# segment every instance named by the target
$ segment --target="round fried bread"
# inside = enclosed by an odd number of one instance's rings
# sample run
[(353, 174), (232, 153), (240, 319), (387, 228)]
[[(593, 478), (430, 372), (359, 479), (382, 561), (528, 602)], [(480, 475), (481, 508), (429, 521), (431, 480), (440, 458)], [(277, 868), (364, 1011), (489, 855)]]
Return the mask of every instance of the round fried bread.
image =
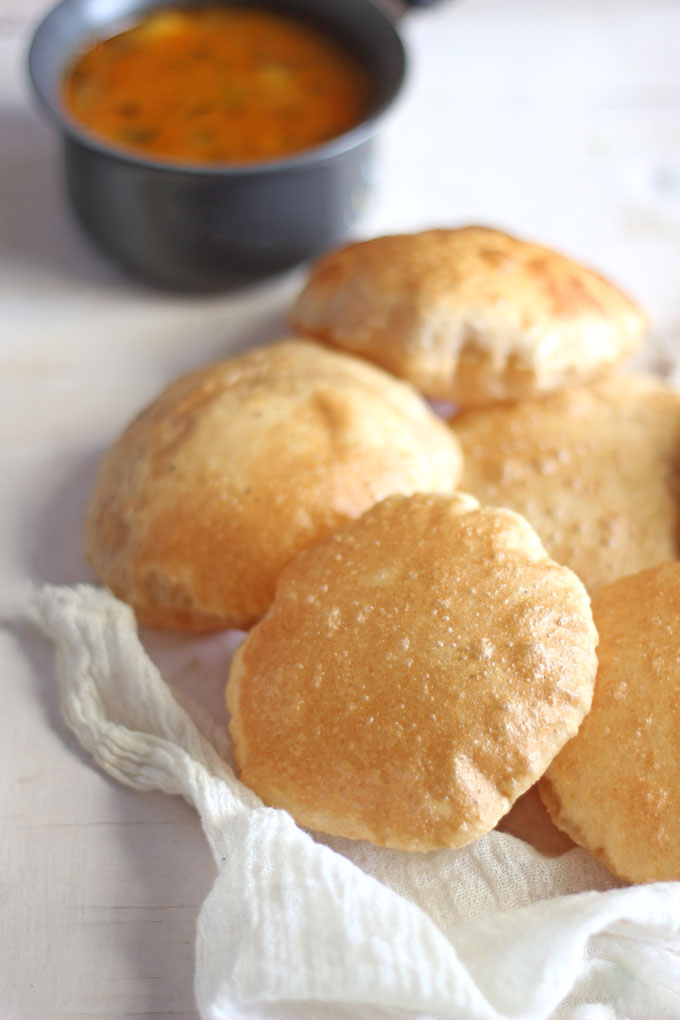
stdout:
[(553, 761), (539, 785), (539, 792), (554, 822), (576, 842), (592, 851), (615, 875), (632, 882), (680, 880), (680, 578), (680, 563), (664, 564), (620, 580), (602, 589), (593, 601), (593, 614), (600, 636), (599, 663), (592, 708), (576, 735)]
[(551, 556), (576, 571), (591, 593), (618, 578), (680, 555), (680, 502), (677, 495), (680, 464), (680, 394), (661, 382), (645, 376), (619, 373), (589, 386), (569, 389), (541, 400), (466, 412), (452, 419), (452, 426), (464, 450), (464, 471), (460, 486), (488, 504), (506, 506), (524, 515), (536, 529)]
[(226, 688), (236, 758), (242, 780), (269, 804), (288, 809), (300, 824), (331, 834), (367, 839), (379, 845), (411, 850), (462, 846), (490, 830), (575, 732), (590, 704), (596, 667), (596, 635), (585, 588), (571, 571), (550, 561), (528, 522), (510, 511), (482, 508), (471, 496), (420, 495), (390, 497), (319, 544), (299, 554), (281, 576), (272, 608), (237, 651)]
[(298, 332), (364, 356), (408, 380), (429, 397), (468, 406), (528, 398), (590, 379), (638, 349), (647, 325), (643, 312), (621, 291), (593, 271), (553, 251), (486, 227), (470, 227), (381, 237), (348, 245), (319, 259), (291, 312), (291, 325)]
[(279, 571), (298, 551), (389, 494), (419, 491), (453, 492), (461, 469), (459, 445), (444, 422), (438, 419), (414, 389), (365, 362), (307, 341), (283, 341), (201, 369), (176, 381), (129, 426), (104, 459), (89, 511), (86, 529), (86, 557), (102, 581), (134, 607), (141, 622), (154, 626), (195, 630), (248, 627), (268, 609)]

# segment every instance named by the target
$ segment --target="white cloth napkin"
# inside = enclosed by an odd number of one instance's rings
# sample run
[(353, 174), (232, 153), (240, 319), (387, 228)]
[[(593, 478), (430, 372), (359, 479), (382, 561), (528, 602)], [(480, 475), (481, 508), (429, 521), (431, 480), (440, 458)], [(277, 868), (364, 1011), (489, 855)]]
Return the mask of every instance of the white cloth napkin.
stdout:
[(312, 838), (283, 811), (267, 808), (244, 786), (174, 696), (140, 643), (132, 611), (105, 591), (86, 586), (72, 588), (47, 586), (32, 593), (24, 610), (57, 644), (64, 716), (78, 738), (105, 771), (130, 787), (182, 795), (197, 808), (217, 865), (217, 878), (201, 910), (197, 927), (195, 992), (202, 1020), (322, 1020), (443, 1017), (464, 1020), (568, 1018), (575, 1020), (677, 1020), (680, 1016), (680, 882), (625, 887), (580, 848), (549, 859), (516, 837), (495, 831), (465, 849), (414, 854), (378, 849), (362, 842)]

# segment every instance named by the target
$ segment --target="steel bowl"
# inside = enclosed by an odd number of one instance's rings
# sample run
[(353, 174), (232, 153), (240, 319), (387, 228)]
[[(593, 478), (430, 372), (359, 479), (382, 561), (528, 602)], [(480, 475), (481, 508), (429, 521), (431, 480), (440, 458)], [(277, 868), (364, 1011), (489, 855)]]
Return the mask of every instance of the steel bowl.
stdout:
[(248, 3), (310, 22), (353, 53), (370, 77), (374, 98), (367, 116), (358, 126), (320, 146), (277, 161), (244, 165), (193, 165), (168, 162), (123, 151), (88, 132), (68, 115), (60, 100), (61, 80), (71, 59), (95, 39), (109, 36), (129, 26), (131, 20), (156, 7), (199, 5), (198, 0), (62, 0), (38, 25), (29, 48), (29, 76), (41, 105), (62, 135), (67, 188), (72, 208), (88, 236), (127, 271), (150, 282), (174, 289), (201, 291), (225, 289), (290, 268), (340, 241), (360, 214), (371, 185), (372, 149), (378, 125), (402, 87), (406, 65), (405, 49), (392, 17), (369, 0), (254, 0)]

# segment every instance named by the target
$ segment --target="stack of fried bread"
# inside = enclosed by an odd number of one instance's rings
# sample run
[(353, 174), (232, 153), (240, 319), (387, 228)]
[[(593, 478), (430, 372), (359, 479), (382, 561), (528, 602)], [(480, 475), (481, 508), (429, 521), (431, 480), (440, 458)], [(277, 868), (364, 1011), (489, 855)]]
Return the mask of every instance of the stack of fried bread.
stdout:
[[(302, 826), (404, 850), (461, 847), (492, 829), (534, 783), (557, 826), (628, 881), (680, 878), (680, 771), (675, 750), (680, 743), (680, 579), (677, 482), (680, 451), (680, 394), (654, 379), (626, 372), (620, 366), (641, 345), (647, 320), (632, 301), (601, 276), (557, 253), (483, 227), (469, 227), (384, 237), (349, 245), (318, 260), (290, 315), (292, 338), (203, 368), (176, 381), (130, 425), (104, 458), (85, 527), (87, 555), (98, 576), (149, 625), (190, 630), (252, 628), (233, 660), (226, 693), (240, 778), (268, 804), (288, 809)], [(426, 398), (456, 405), (448, 424)]]

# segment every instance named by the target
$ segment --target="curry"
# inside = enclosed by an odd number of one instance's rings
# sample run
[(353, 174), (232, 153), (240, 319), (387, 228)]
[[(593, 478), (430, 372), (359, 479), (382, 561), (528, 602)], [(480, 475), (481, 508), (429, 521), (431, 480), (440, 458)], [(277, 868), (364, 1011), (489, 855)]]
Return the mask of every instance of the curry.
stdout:
[(74, 119), (98, 137), (139, 154), (166, 161), (196, 163), (242, 163), (275, 160), (323, 143), (354, 127), (368, 114), (371, 99), (369, 77), (352, 57), (311, 26), (263, 9), (215, 6), (156, 10), (123, 32), (97, 42), (76, 58), (63, 76), (62, 91), (63, 104)]

